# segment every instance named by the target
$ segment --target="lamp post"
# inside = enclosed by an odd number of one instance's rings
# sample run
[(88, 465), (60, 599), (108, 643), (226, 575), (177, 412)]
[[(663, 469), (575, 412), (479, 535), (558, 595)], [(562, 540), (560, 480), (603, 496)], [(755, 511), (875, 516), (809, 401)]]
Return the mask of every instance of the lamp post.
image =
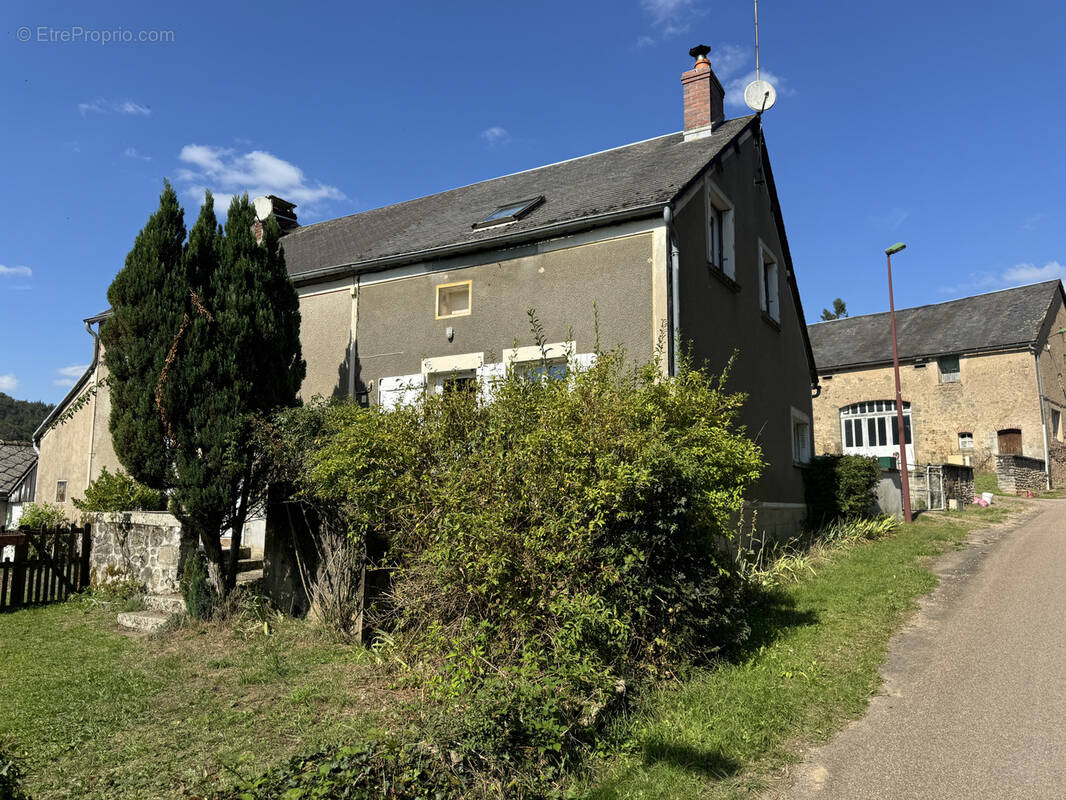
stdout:
[(907, 247), (901, 242), (885, 250), (887, 260), (891, 327), (893, 351), (893, 360), (896, 396), (897, 425), (900, 459), (901, 482), (904, 516), (906, 522), (912, 522), (908, 467), (906, 455), (906, 445), (905, 430), (899, 366), (898, 345), (893, 293), (891, 266), (891, 256), (900, 252)]

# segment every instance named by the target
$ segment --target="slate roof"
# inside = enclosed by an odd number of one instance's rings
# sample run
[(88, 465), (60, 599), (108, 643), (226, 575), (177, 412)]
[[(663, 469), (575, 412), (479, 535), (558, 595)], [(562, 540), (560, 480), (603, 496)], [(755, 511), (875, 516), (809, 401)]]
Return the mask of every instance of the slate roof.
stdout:
[[(685, 142), (680, 132), (388, 206), (295, 229), (282, 238), (288, 270), (293, 277), (325, 268), (355, 265), (456, 246), (488, 245), (504, 237), (509, 241), (522, 234), (536, 235), (536, 231), (563, 223), (574, 222), (616, 212), (657, 206), (671, 201), (752, 122), (753, 115), (723, 122), (710, 136)], [(503, 226), (477, 229), (470, 227), (504, 205), (543, 195), (545, 201), (520, 220)]]
[(38, 459), (31, 442), (9, 441), (0, 440), (0, 496), (6, 497), (14, 488), (27, 471)]
[[(896, 310), (900, 360), (960, 353), (1025, 347), (1039, 338), (1050, 308), (1062, 291), (1060, 281), (1054, 280), (935, 304)], [(888, 312), (810, 324), (808, 330), (818, 372), (823, 373), (847, 367), (887, 363), (892, 361), (891, 326)]]

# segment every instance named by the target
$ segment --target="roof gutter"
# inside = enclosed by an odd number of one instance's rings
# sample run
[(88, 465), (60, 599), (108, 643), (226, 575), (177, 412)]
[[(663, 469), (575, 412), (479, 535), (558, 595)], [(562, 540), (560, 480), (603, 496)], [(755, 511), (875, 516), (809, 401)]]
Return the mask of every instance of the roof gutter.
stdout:
[(568, 235), (590, 229), (656, 215), (667, 205), (665, 201), (633, 208), (586, 217), (474, 242), (467, 242), (361, 261), (330, 266), (290, 275), (292, 282), (298, 286), (330, 278), (345, 277), (355, 274), (376, 271), (420, 261), (432, 261), (455, 255), (516, 245), (528, 241)]

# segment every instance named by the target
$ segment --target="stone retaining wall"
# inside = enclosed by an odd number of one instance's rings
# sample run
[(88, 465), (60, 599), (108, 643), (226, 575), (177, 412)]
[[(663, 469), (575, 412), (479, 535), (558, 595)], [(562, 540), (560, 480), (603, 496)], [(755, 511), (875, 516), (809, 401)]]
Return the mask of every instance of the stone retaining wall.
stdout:
[(90, 572), (93, 585), (132, 579), (144, 585), (150, 594), (166, 594), (179, 592), (179, 569), (186, 551), (193, 548), (184, 546), (180, 522), (168, 512), (95, 513), (92, 528), (92, 549), (90, 555)]
[(1002, 492), (1020, 495), (1025, 495), (1027, 491), (1034, 494), (1046, 491), (1046, 484), (1045, 461), (1016, 455), (996, 455), (996, 471), (999, 487)]

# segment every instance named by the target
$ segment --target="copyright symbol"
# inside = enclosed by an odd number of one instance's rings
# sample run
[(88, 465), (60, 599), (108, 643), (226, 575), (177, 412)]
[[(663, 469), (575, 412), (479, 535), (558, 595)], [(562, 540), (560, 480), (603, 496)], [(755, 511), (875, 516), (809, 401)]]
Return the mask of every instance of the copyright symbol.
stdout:
[(18, 28), (16, 35), (19, 42), (28, 42), (31, 37), (31, 31), (29, 27), (23, 26), (23, 27)]

